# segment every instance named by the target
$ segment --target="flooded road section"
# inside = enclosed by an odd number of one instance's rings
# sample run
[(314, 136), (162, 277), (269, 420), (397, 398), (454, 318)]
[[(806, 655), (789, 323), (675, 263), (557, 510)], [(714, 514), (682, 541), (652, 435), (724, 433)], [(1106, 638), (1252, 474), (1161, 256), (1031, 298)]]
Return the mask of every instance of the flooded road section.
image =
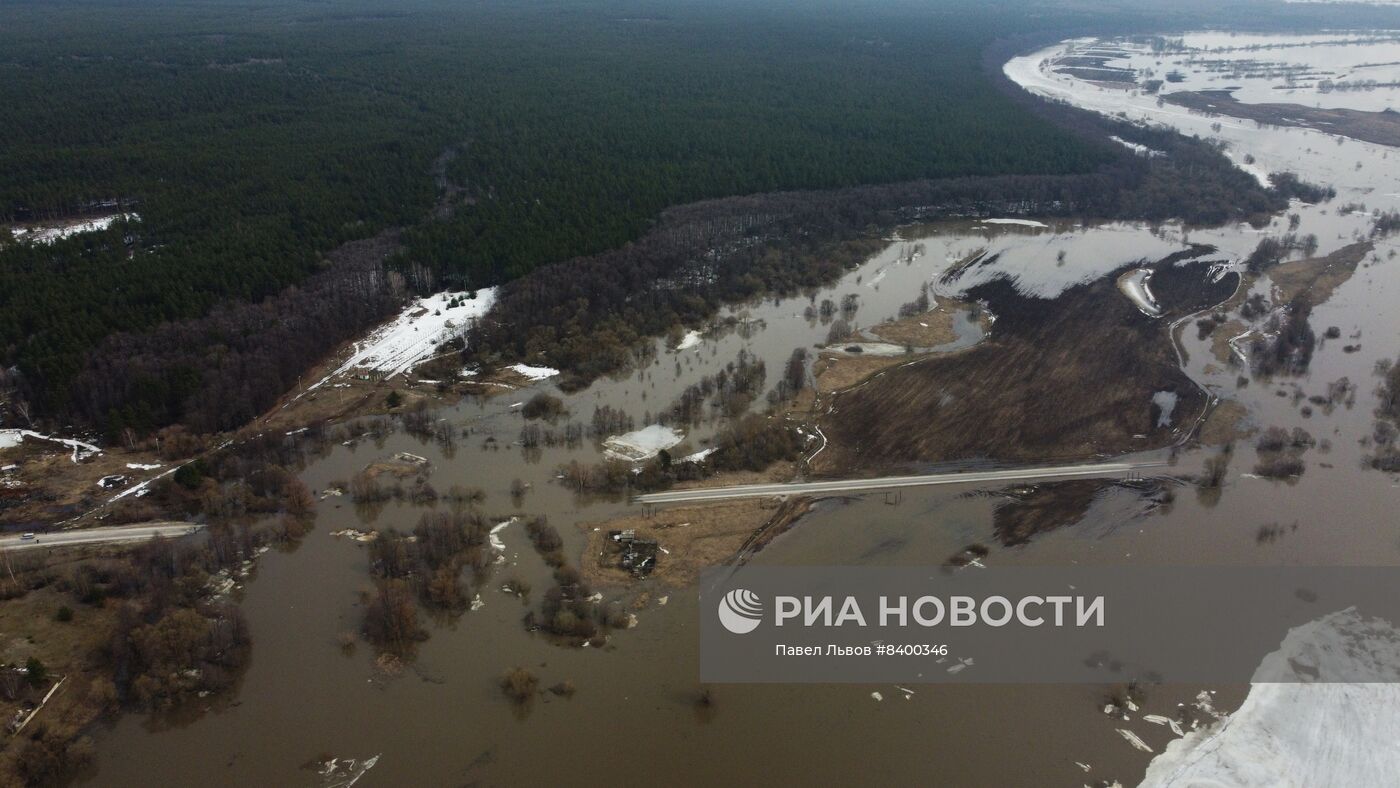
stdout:
[[(1326, 205), (1295, 204), (1269, 226), (1187, 230), (1179, 226), (966, 220), (904, 228), (883, 251), (818, 293), (731, 306), (714, 326), (694, 326), (679, 350), (661, 344), (630, 374), (563, 395), (549, 381), (438, 412), (462, 434), (449, 445), (397, 433), (334, 447), (303, 474), (314, 491), (335, 487), (367, 465), (405, 451), (426, 458), (439, 491), (459, 483), (484, 490), (483, 512), (499, 523), (516, 513), (549, 516), (575, 559), (584, 548), (584, 524), (638, 511), (621, 500), (579, 500), (554, 478), (561, 463), (601, 459), (600, 442), (522, 447), (520, 406), (538, 390), (559, 395), (571, 421), (587, 423), (598, 406), (619, 407), (645, 428), (687, 387), (746, 352), (765, 363), (771, 389), (794, 348), (822, 345), (849, 294), (857, 329), (892, 319), (928, 285), (936, 301), (954, 299), (979, 283), (1007, 278), (1026, 296), (1051, 299), (1068, 288), (1208, 243), (1224, 267), (1241, 271), (1264, 237), (1317, 236), (1282, 255), (1286, 261), (1327, 256), (1360, 241), (1369, 245), (1353, 271), (1326, 280), (1251, 275), (1209, 331), (1192, 316), (1172, 325), (1184, 371), (1238, 417), (1175, 460), (1182, 474), (1224, 464), (1216, 485), (1087, 481), (980, 489), (945, 487), (825, 499), (751, 560), (768, 564), (935, 565), (976, 547), (984, 564), (1400, 564), (1396, 478), (1366, 467), (1377, 399), (1376, 364), (1400, 354), (1398, 240), (1370, 237), (1376, 211), (1400, 208), (1400, 187), (1390, 149), (1311, 131), (1194, 115), (1141, 90), (1105, 87), (1053, 70), (1068, 48), (1095, 46), (1150, 57), (1148, 45), (1079, 41), (1013, 60), (1006, 71), (1027, 89), (1089, 108), (1224, 141), (1235, 160), (1261, 174), (1288, 169), (1339, 192)], [(774, 782), (918, 781), (966, 785), (1080, 785), (1106, 779), (1133, 785), (1176, 734), (1140, 714), (1172, 715), (1204, 691), (1222, 711), (1239, 707), (1248, 687), (1148, 687), (1129, 721), (1103, 713), (1109, 686), (717, 686), (699, 703), (695, 590), (644, 582), (624, 593), (637, 626), (613, 633), (603, 648), (565, 648), (521, 625), (529, 605), (501, 588), (514, 577), (543, 592), (551, 574), (517, 524), (495, 531), (503, 557), (478, 590), (481, 604), (453, 620), (427, 621), (430, 637), (407, 664), (386, 671), (366, 642), (346, 649), (341, 637), (359, 630), (359, 593), (369, 582), (365, 547), (332, 531), (413, 526), (425, 508), (401, 502), (359, 508), (343, 495), (321, 499), (316, 527), (295, 550), (265, 554), (241, 593), (254, 644), (251, 665), (232, 696), (184, 719), (125, 717), (100, 735), (94, 785), (344, 785), (352, 772), (360, 785), (693, 783), (758, 779)], [(1238, 358), (1250, 352), (1248, 333), (1267, 334), (1287, 292), (1301, 288), (1326, 291), (1310, 311), (1318, 342), (1306, 368), (1268, 378)], [(1313, 442), (1297, 451), (1305, 471), (1284, 482), (1257, 472), (1270, 459), (1255, 438), (1269, 427), (1306, 430)], [(529, 667), (544, 687), (570, 681), (573, 695), (542, 693), (522, 707), (502, 696), (496, 679), (513, 666)], [(703, 450), (717, 427), (713, 421), (683, 426), (675, 457)], [(1149, 315), (1154, 282), (1133, 277), (1120, 294)], [(976, 321), (963, 320), (955, 345), (965, 347), (981, 337)], [(949, 279), (944, 274), (974, 258), (991, 261)], [(517, 506), (510, 493), (516, 479), (529, 488)], [(1142, 405), (1167, 410), (1166, 397)]]

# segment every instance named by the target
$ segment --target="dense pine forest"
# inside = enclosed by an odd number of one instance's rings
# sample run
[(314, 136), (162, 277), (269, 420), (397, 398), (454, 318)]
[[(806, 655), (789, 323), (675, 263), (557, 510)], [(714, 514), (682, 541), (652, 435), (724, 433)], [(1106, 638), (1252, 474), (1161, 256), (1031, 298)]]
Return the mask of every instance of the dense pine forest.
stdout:
[[(0, 369), (42, 413), (103, 421), (93, 394), (94, 371), (122, 367), (121, 351), (144, 343), (103, 339), (207, 314), (221, 305), (280, 297), (283, 304), (307, 303), (282, 291), (295, 284), (323, 287), (338, 246), (400, 228), (391, 265), (415, 272), (410, 285), (477, 287), (515, 279), (542, 265), (621, 247), (645, 234), (667, 207), (731, 195), (977, 175), (1056, 175), (1096, 171), (1123, 158), (1122, 151), (1048, 123), (995, 89), (981, 53), (995, 39), (1106, 23), (1105, 16), (1018, 3), (992, 4), (939, 0), (905, 6), (618, 0), (598, 2), (280, 2), (100, 0), (80, 4), (18, 0), (0, 8), (0, 225), (64, 219), (119, 208), (140, 218), (50, 244), (19, 243), (0, 232)], [(200, 387), (204, 355), (245, 352), (248, 318), (227, 319), (189, 348), (175, 384), (166, 368), (122, 390), (148, 392), (138, 414), (119, 419), (144, 426), (180, 417), (176, 399)], [(317, 340), (299, 344), (307, 358), (281, 358), (279, 382), (389, 307), (374, 294)]]

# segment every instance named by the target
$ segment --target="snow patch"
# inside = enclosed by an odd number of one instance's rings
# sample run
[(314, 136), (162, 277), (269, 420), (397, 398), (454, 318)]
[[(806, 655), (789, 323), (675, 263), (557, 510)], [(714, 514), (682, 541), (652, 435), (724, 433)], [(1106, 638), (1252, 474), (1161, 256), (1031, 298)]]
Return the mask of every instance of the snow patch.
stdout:
[(1164, 156), (1164, 152), (1153, 149), (1141, 144), (1128, 141), (1116, 135), (1110, 135), (1111, 140), (1124, 146), (1141, 156), (1151, 157)]
[(696, 463), (701, 462), (716, 451), (717, 447), (711, 447), (693, 453), (682, 458), (682, 462)]
[[(463, 292), (445, 292), (413, 301), (393, 320), (380, 327), (356, 344), (354, 352), (339, 368), (307, 389), (314, 390), (334, 377), (359, 369), (382, 374), (386, 379), (407, 371), (430, 356), (439, 345), (456, 337), (466, 330), (473, 321), (485, 315), (495, 301), (496, 288), (483, 288), (473, 295)], [(460, 299), (455, 308), (448, 305)]]
[(14, 240), (19, 242), (47, 244), (82, 233), (106, 230), (119, 219), (130, 221), (140, 221), (140, 216), (135, 213), (121, 213), (52, 225), (35, 225), (23, 227), (11, 227), (11, 234)]
[(1175, 392), (1167, 390), (1154, 392), (1151, 402), (1158, 407), (1159, 413), (1156, 425), (1159, 428), (1171, 426), (1173, 413), (1179, 399)]
[(559, 370), (553, 368), (542, 366), (533, 366), (520, 363), (509, 366), (510, 369), (532, 381), (537, 382), (560, 374)]
[(0, 449), (12, 448), (19, 445), (26, 438), (55, 442), (65, 445), (73, 450), (71, 458), (72, 462), (76, 463), (89, 456), (101, 453), (101, 449), (94, 445), (73, 439), (49, 436), (29, 430), (15, 429), (0, 430)]
[(1118, 279), (1118, 286), (1121, 292), (1130, 299), (1143, 314), (1152, 317), (1161, 317), (1162, 311), (1149, 287), (1152, 271), (1145, 269), (1139, 268), (1126, 273)]

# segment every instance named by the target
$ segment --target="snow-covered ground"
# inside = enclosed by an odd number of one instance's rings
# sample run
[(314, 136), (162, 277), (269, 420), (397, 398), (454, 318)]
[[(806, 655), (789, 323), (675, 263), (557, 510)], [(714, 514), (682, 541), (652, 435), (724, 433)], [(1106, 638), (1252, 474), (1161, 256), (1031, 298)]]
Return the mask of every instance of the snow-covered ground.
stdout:
[[(1240, 710), (1169, 744), (1163, 753), (1152, 760), (1141, 785), (1145, 788), (1172, 786), (1238, 786), (1242, 788), (1311, 788), (1394, 785), (1400, 768), (1400, 676), (1400, 632), (1387, 622), (1366, 618), (1348, 608), (1291, 630), (1278, 650), (1266, 657), (1256, 672), (1252, 687)], [(1347, 683), (1322, 683), (1339, 679)], [(1350, 683), (1361, 680), (1377, 683)]]
[(645, 460), (657, 455), (661, 450), (670, 448), (680, 443), (684, 438), (683, 432), (657, 423), (631, 432), (611, 437), (604, 441), (605, 454), (611, 458), (633, 461)]
[[(308, 391), (319, 387), (332, 378), (356, 370), (376, 373), (388, 378), (405, 372), (431, 356), (438, 346), (464, 332), (472, 321), (486, 314), (495, 300), (496, 288), (479, 289), (473, 297), (463, 292), (444, 292), (414, 301), (403, 310), (398, 317), (377, 329), (363, 340), (356, 343), (354, 352), (339, 368), (310, 387)], [(453, 308), (448, 304), (459, 299), (460, 303)]]
[(559, 370), (550, 367), (540, 366), (534, 366), (518, 363), (510, 366), (510, 369), (532, 381), (540, 381), (560, 374)]
[(60, 443), (73, 449), (71, 460), (75, 463), (89, 455), (101, 453), (101, 449), (94, 445), (73, 439), (49, 436), (29, 430), (15, 429), (2, 429), (0, 433), (0, 449), (12, 448), (19, 445), (25, 438), (29, 438)]
[(11, 228), (11, 235), (17, 241), (29, 243), (49, 243), (81, 233), (92, 232), (107, 229), (120, 218), (130, 221), (139, 221), (140, 217), (135, 213), (120, 213), (90, 219), (45, 225), (34, 225)]

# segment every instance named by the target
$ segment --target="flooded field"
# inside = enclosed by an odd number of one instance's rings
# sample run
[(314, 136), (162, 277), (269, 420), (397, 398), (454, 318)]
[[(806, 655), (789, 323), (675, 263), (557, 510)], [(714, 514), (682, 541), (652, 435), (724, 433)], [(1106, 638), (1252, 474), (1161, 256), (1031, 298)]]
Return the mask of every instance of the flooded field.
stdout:
[[(1163, 58), (1146, 43), (1079, 41), (1011, 61), (1006, 72), (1036, 94), (1222, 141), (1233, 160), (1261, 177), (1284, 170), (1338, 191), (1330, 203), (1294, 205), (1269, 225), (1216, 228), (971, 219), (904, 228), (884, 250), (819, 293), (731, 306), (714, 325), (694, 327), (674, 348), (661, 341), (633, 373), (572, 393), (559, 392), (548, 377), (489, 399), (473, 399), (435, 414), (463, 432), (449, 443), (398, 433), (334, 447), (303, 474), (313, 491), (334, 489), (368, 465), (404, 452), (427, 459), (437, 489), (466, 484), (486, 493), (481, 508), (497, 523), (517, 514), (547, 515), (577, 560), (587, 537), (576, 525), (640, 512), (623, 500), (579, 499), (556, 479), (562, 463), (600, 460), (605, 447), (593, 440), (526, 445), (521, 407), (539, 390), (559, 397), (568, 413), (557, 424), (587, 423), (598, 407), (618, 408), (645, 429), (689, 386), (746, 353), (766, 366), (765, 390), (776, 385), (792, 350), (825, 344), (838, 318), (860, 332), (892, 319), (928, 285), (935, 302), (953, 304), (979, 285), (1008, 280), (1022, 297), (1048, 300), (1103, 277), (1126, 308), (1154, 320), (1156, 280), (1132, 271), (1170, 256), (1211, 261), (1242, 284), (1223, 306), (1161, 323), (1187, 376), (1234, 418), (1177, 455), (1174, 478), (1224, 463), (1218, 484), (1075, 482), (1020, 489), (939, 488), (825, 499), (751, 559), (760, 564), (935, 565), (976, 544), (985, 564), (1400, 564), (1394, 475), (1370, 469), (1380, 363), (1400, 353), (1398, 237), (1372, 237), (1378, 213), (1400, 208), (1392, 149), (1316, 131), (1196, 115), (1140, 88), (1108, 87), (1050, 67), (1073, 47), (1144, 68), (1181, 70), (1184, 88), (1219, 79), (1218, 58), (1348, 58), (1310, 65), (1352, 73), (1368, 62), (1397, 61), (1395, 38), (1332, 47), (1334, 39), (1279, 39), (1290, 48), (1254, 50), (1272, 39), (1199, 36), (1184, 39), (1199, 51)], [(702, 702), (696, 663), (698, 618), (694, 590), (650, 580), (604, 596), (622, 598), (638, 622), (597, 648), (564, 647), (521, 623), (541, 591), (523, 601), (502, 587), (513, 578), (547, 589), (551, 572), (517, 523), (494, 532), (503, 556), (478, 589), (480, 604), (455, 619), (427, 622), (430, 637), (404, 665), (379, 665), (369, 644), (345, 647), (342, 634), (358, 630), (360, 591), (369, 584), (365, 546), (331, 532), (393, 527), (409, 532), (425, 509), (402, 501), (359, 507), (344, 495), (319, 500), (317, 526), (295, 550), (266, 554), (240, 592), (254, 643), (252, 665), (231, 697), (185, 719), (125, 717), (100, 735), (93, 785), (342, 785), (577, 783), (695, 782), (761, 778), (781, 782), (940, 781), (955, 784), (1079, 785), (1100, 779), (1135, 783), (1174, 734), (1165, 726), (1104, 715), (1108, 686), (718, 686)], [(1239, 359), (1302, 292), (1314, 294), (1310, 319), (1319, 340), (1304, 368), (1266, 374)], [(1166, 715), (1208, 690), (1221, 710), (1238, 707), (1248, 687), (1147, 687), (1141, 711)], [(1255, 445), (1269, 427), (1306, 430), (1312, 442), (1289, 448), (1305, 469), (1281, 481), (1259, 472), (1281, 450)], [(544, 693), (520, 707), (501, 694), (497, 678), (517, 665), (533, 670), (544, 688), (568, 681), (576, 692)], [(998, 335), (961, 311), (950, 343), (911, 349), (951, 354)], [(1262, 239), (1293, 235), (1278, 266), (1257, 276), (1247, 268)], [(705, 450), (719, 422), (704, 418), (668, 450), (677, 458)], [(1152, 394), (1139, 407), (1184, 422), (1172, 399)], [(898, 342), (870, 342), (860, 353), (905, 353)], [(1381, 92), (1328, 92), (1327, 101)]]

